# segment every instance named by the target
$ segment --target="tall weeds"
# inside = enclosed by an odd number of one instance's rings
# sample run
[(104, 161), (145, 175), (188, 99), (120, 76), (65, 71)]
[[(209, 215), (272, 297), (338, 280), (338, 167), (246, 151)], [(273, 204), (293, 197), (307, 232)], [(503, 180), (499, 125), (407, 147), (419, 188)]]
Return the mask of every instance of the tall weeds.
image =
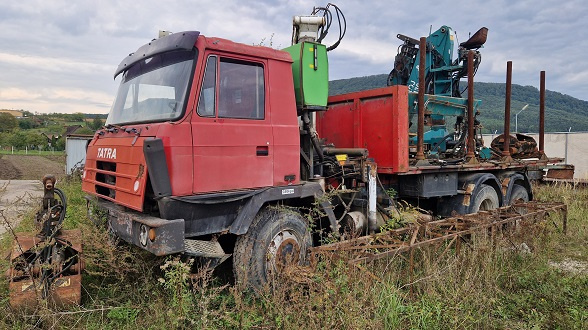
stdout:
[[(520, 328), (588, 328), (588, 274), (568, 271), (550, 265), (552, 261), (571, 260), (588, 263), (588, 190), (566, 186), (538, 187), (536, 195), (537, 199), (553, 201), (562, 200), (568, 204), (568, 235), (564, 234), (550, 222), (536, 230), (506, 235), (495, 244), (480, 234), (464, 243), (458, 256), (452, 249), (440, 257), (441, 246), (418, 250), (414, 252), (415, 272), (409, 272), (407, 260), (400, 256), (357, 266), (350, 265), (343, 259), (321, 259), (315, 267), (291, 267), (264, 290), (253, 292), (219, 279), (209, 271), (195, 268), (190, 260), (174, 257), (156, 258), (132, 246), (111, 244), (106, 231), (91, 224), (85, 215), (85, 206), (79, 180), (60, 184), (71, 202), (65, 226), (78, 227), (83, 231), (86, 268), (83, 278), (83, 300), (81, 305), (62, 311), (43, 306), (29, 313), (10, 309), (6, 282), (0, 283), (0, 328), (61, 328), (130, 329), (143, 328), (300, 329), (347, 329)], [(10, 244), (3, 244), (0, 252), (5, 256)], [(7, 268), (7, 262), (1, 262), (2, 271)]]

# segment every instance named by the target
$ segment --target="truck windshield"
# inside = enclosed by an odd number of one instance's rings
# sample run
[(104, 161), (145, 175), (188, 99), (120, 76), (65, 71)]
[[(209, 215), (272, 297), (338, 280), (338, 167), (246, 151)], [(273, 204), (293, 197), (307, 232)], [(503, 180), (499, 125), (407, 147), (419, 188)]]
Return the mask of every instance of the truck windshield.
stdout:
[(117, 96), (110, 111), (106, 124), (123, 124), (143, 122), (170, 121), (181, 117), (184, 110), (187, 92), (192, 75), (195, 56), (195, 51), (174, 51), (157, 55), (146, 59), (134, 64), (127, 70), (123, 74), (122, 80), (118, 90)]

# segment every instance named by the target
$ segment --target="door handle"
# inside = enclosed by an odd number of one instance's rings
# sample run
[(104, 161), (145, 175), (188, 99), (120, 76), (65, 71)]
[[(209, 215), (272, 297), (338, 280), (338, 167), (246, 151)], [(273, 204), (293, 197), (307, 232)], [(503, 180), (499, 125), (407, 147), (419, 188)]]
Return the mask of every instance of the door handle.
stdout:
[(256, 155), (259, 156), (268, 156), (269, 154), (269, 147), (267, 146), (257, 146), (256, 149)]

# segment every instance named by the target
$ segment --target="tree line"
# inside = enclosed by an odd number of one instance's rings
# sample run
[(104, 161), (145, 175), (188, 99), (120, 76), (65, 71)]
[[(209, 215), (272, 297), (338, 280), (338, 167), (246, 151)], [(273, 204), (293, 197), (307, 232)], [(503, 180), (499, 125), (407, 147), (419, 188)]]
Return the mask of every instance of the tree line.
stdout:
[[(13, 147), (17, 149), (52, 150), (65, 150), (65, 134), (68, 126), (77, 125), (82, 126), (75, 130), (75, 134), (82, 134), (91, 135), (98, 129), (104, 125), (103, 115), (86, 115), (82, 113), (66, 114), (53, 113), (51, 114), (34, 114), (25, 110), (22, 117), (18, 118), (8, 113), (0, 113), (0, 146), (4, 149), (10, 149)], [(87, 121), (88, 116), (92, 116), (92, 120)]]
[[(558, 92), (546, 90), (545, 99), (545, 131), (550, 132), (573, 131), (588, 131), (588, 102)], [(474, 86), (474, 97), (482, 101), (479, 109), (480, 113), (478, 117), (482, 124), (484, 133), (502, 133), (504, 126), (505, 98), (506, 88), (504, 83), (492, 83), (476, 82)], [(513, 84), (511, 96), (511, 129), (515, 130), (516, 113), (520, 112), (518, 116), (518, 127), (520, 132), (538, 132), (539, 126), (539, 90), (532, 86), (524, 86)], [(387, 74), (335, 80), (329, 83), (329, 95), (335, 95), (384, 87), (387, 83)], [(462, 90), (467, 86), (463, 81), (460, 86)], [(520, 110), (527, 104), (529, 105), (524, 111)]]

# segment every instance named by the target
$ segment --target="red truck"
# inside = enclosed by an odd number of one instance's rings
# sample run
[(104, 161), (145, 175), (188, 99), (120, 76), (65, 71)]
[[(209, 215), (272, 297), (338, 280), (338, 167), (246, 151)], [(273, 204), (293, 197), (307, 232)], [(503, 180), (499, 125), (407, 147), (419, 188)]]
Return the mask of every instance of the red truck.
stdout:
[[(171, 34), (149, 42), (123, 60), (114, 74), (122, 80), (105, 127), (97, 131), (88, 147), (82, 186), (91, 204), (107, 212), (107, 227), (115, 235), (157, 255), (180, 253), (203, 259), (212, 267), (231, 257), (236, 280), (255, 286), (263, 285), (286, 262), (303, 262), (308, 248), (321, 242), (329, 233), (339, 235), (346, 228), (357, 234), (372, 234), (387, 220), (396, 203), (389, 192), (393, 189), (397, 198), (408, 200), (439, 214), (468, 213), (509, 204), (515, 199), (529, 200), (533, 197), (528, 173), (540, 171), (544, 161), (502, 163), (487, 161), (472, 165), (462, 163), (416, 166), (409, 140), (409, 95), (407, 86), (397, 85), (381, 89), (327, 98), (328, 70), (326, 47), (299, 28), (293, 46), (285, 51), (241, 44), (191, 31)], [(314, 22), (317, 27), (325, 26), (324, 17), (314, 16), (300, 18), (298, 23)]]

